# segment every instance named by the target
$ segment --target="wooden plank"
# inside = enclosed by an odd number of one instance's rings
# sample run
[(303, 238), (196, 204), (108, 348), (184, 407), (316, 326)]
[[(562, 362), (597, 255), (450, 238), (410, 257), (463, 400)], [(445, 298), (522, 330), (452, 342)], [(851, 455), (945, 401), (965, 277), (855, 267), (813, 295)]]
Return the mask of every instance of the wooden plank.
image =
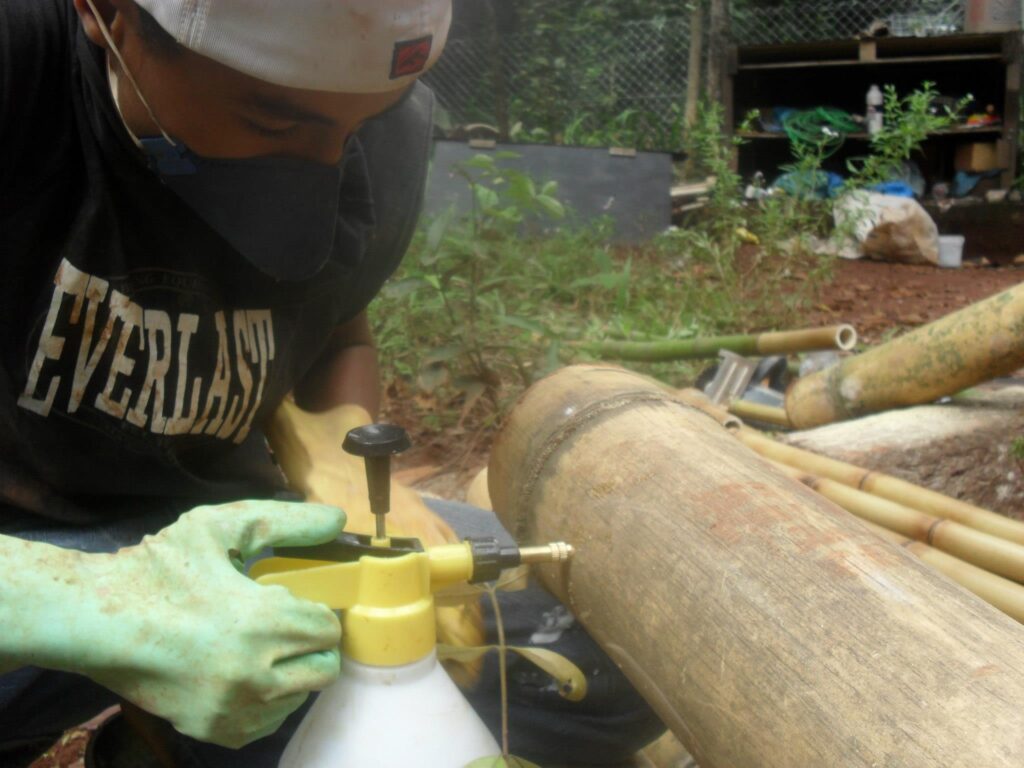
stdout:
[(775, 62), (752, 64), (739, 64), (739, 70), (744, 71), (792, 69), (831, 67), (878, 66), (930, 63), (947, 63), (981, 61), (999, 61), (1003, 59), (1003, 54), (984, 53), (986, 54), (967, 54), (924, 56), (913, 56), (884, 58), (868, 61), (853, 59)]
[(1022, 71), (1024, 71), (1024, 46), (1020, 34), (1005, 35), (1004, 50), (1008, 63), (1006, 70), (1006, 88), (1003, 107), (1003, 122), (1005, 129), (1007, 167), (1001, 176), (1001, 186), (1007, 190), (1015, 183), (1020, 152), (1019, 139), (1020, 135)]
[(859, 44), (859, 60), (863, 62), (874, 61), (878, 59), (878, 48), (876, 40), (862, 40)]
[[(880, 38), (875, 40), (879, 56), (884, 59), (918, 56), (927, 57), (960, 54), (1003, 54), (1012, 34), (997, 33), (982, 35), (959, 35), (928, 38)], [(742, 64), (751, 64), (793, 61), (844, 60), (858, 58), (858, 42), (854, 40), (833, 40), (810, 43), (741, 46), (738, 50), (739, 59)]]

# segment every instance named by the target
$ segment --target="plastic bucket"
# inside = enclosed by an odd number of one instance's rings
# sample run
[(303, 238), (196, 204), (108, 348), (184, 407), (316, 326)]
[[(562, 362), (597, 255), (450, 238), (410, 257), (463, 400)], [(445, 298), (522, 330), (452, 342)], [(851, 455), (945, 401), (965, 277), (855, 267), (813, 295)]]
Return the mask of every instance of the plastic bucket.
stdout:
[(962, 262), (965, 237), (961, 235), (942, 235), (939, 239), (939, 255), (938, 266), (944, 268), (961, 268)]

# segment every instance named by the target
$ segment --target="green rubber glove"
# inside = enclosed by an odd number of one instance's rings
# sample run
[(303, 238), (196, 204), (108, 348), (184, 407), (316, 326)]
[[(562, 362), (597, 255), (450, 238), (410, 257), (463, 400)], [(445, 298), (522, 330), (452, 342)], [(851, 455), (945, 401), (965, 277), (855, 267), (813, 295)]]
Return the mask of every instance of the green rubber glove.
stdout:
[(196, 739), (236, 748), (274, 732), (313, 692), (329, 686), (340, 673), (340, 623), (326, 606), (294, 598), (285, 588), (259, 586), (240, 572), (242, 562), (269, 546), (305, 546), (332, 541), (342, 530), (346, 517), (339, 509), (320, 505), (255, 501), (195, 509), (161, 532), (113, 555), (88, 554), (0, 536), (0, 628), (0, 670), (32, 665), (84, 674), (145, 710), (171, 722), (177, 730)]

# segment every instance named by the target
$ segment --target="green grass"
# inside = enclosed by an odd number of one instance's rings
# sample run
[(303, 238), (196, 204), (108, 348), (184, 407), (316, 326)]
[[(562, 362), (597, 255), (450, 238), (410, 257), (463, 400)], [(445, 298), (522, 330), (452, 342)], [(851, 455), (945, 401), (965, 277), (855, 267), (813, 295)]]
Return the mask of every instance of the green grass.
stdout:
[[(800, 316), (833, 263), (806, 250), (804, 236), (819, 231), (828, 214), (817, 203), (779, 196), (748, 207), (740, 203), (741, 180), (731, 168), (732, 143), (722, 137), (722, 108), (709, 105), (688, 137), (698, 173), (718, 179), (700, 218), (685, 230), (670, 232), (639, 248), (613, 247), (607, 225), (577, 231), (564, 225), (565, 214), (553, 183), (539, 186), (526, 176), (503, 166), (506, 154), (478, 155), (459, 170), (472, 192), (473, 212), (462, 221), (450, 213), (424, 224), (398, 274), (389, 283), (371, 310), (385, 381), (401, 380), (415, 386), (434, 406), (427, 415), (437, 427), (472, 417), (484, 424), (498, 421), (520, 392), (538, 378), (567, 363), (586, 361), (575, 343), (608, 339), (645, 340), (673, 339), (804, 326)], [(633, 367), (678, 386), (691, 383), (700, 363), (660, 363)], [(523, 237), (525, 221), (543, 225), (544, 235)], [(743, 242), (748, 231), (761, 239), (758, 248)]]
[[(828, 262), (818, 260), (808, 272), (806, 258), (776, 254), (768, 262), (752, 248), (745, 259), (737, 259), (738, 247), (721, 244), (702, 231), (673, 232), (640, 249), (612, 247), (603, 227), (581, 232), (558, 232), (543, 238), (496, 237), (474, 238), (464, 231), (447, 234), (448, 249), (440, 257), (431, 246), (428, 227), (418, 235), (403, 266), (372, 308), (385, 379), (406, 379), (447, 406), (446, 418), (451, 422), (484, 398), (491, 406), (483, 410), (498, 418), (525, 386), (561, 365), (588, 359), (573, 347), (575, 341), (609, 339), (654, 340), (799, 326), (800, 316), (820, 279), (827, 274)], [(665, 363), (636, 367), (679, 386), (692, 381), (701, 364)]]

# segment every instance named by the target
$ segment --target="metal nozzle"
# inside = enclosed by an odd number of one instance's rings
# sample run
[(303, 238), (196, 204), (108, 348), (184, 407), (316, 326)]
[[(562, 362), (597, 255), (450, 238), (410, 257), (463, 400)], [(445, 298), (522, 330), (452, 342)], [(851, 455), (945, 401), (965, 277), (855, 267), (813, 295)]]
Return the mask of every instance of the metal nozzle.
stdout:
[(575, 552), (574, 548), (569, 543), (557, 542), (540, 546), (530, 547), (524, 547), (520, 549), (521, 564), (563, 563), (571, 559)]

